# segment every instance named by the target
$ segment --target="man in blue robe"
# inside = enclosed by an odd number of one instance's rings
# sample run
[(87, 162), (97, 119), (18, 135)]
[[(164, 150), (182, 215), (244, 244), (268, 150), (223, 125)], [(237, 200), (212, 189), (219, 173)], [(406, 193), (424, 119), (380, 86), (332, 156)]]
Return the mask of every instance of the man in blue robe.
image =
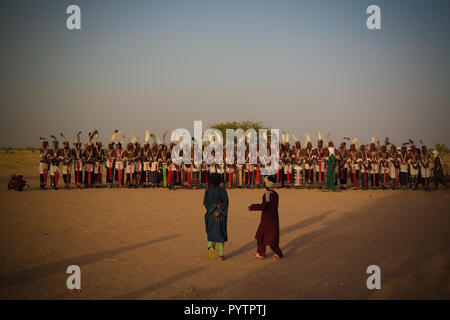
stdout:
[(221, 182), (220, 175), (216, 173), (211, 175), (211, 186), (205, 191), (204, 200), (204, 205), (207, 211), (204, 216), (206, 230), (208, 242), (209, 255), (211, 259), (215, 259), (215, 245), (218, 244), (218, 260), (222, 262), (224, 255), (224, 242), (228, 241), (227, 230), (228, 198), (226, 190), (220, 186)]

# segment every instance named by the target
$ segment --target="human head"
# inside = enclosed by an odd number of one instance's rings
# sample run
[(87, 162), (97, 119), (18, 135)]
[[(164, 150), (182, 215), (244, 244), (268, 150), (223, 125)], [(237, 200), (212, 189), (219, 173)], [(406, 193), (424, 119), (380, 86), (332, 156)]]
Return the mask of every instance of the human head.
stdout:
[(221, 179), (220, 174), (216, 173), (213, 173), (211, 176), (211, 185), (214, 187), (218, 187), (220, 185), (221, 181)]
[(270, 189), (274, 187), (274, 183), (273, 178), (272, 176), (265, 176), (264, 179), (263, 178), (265, 188)]

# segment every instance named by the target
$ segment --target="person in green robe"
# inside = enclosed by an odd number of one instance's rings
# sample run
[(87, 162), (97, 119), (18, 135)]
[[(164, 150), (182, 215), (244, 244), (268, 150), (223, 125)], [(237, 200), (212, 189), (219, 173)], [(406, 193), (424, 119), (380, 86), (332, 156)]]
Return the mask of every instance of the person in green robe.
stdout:
[(335, 191), (336, 170), (336, 160), (334, 147), (330, 147), (328, 148), (329, 152), (328, 163), (327, 173), (326, 186), (326, 190), (328, 191), (330, 190)]
[(221, 185), (221, 179), (218, 173), (212, 174), (210, 179), (211, 185), (205, 192), (203, 203), (207, 211), (204, 216), (206, 233), (207, 234), (209, 257), (214, 260), (216, 256), (216, 243), (218, 247), (217, 249), (218, 261), (222, 261), (224, 257), (224, 242), (228, 241), (227, 230), (228, 200), (227, 192)]

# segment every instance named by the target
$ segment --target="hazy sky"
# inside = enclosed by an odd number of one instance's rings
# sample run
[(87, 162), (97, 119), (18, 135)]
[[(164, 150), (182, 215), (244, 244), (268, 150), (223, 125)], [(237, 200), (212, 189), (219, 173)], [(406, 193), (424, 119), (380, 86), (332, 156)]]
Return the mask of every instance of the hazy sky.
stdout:
[[(39, 136), (63, 133), (72, 141), (79, 130), (83, 131), (83, 141), (87, 141), (87, 133), (96, 127), (102, 140), (107, 143), (114, 129), (119, 128), (128, 136), (137, 135), (142, 143), (146, 128), (161, 135), (166, 130), (186, 128), (193, 132), (193, 120), (203, 120), (205, 126), (218, 122), (238, 120), (262, 121), (269, 127), (291, 132), (304, 141), (303, 134), (308, 131), (316, 141), (315, 132), (330, 133), (336, 144), (345, 136), (356, 137), (368, 141), (371, 136), (389, 137), (397, 145), (409, 138), (423, 139), (426, 144), (445, 143), (450, 146), (450, 1), (308, 0), (205, 0), (97, 1), (65, 0), (43, 1), (2, 0), (0, 25), (2, 34), (1, 63), (1, 95), (0, 146), (39, 146)], [(69, 31), (66, 27), (66, 7), (74, 3), (81, 7), (82, 30)], [(366, 9), (371, 3), (381, 6), (381, 30), (369, 31), (366, 26)]]

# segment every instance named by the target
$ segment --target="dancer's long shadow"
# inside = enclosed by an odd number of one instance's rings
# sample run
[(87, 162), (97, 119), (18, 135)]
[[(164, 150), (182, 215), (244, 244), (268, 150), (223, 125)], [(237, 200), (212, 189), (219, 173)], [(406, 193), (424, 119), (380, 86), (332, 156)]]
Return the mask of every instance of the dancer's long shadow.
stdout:
[(16, 272), (8, 275), (0, 276), (0, 289), (6, 288), (30, 281), (34, 281), (58, 273), (64, 273), (69, 265), (74, 265), (82, 266), (90, 264), (105, 258), (109, 258), (130, 250), (167, 240), (177, 237), (179, 235), (171, 235), (151, 240), (140, 243), (109, 250), (102, 251), (62, 260)]
[(204, 267), (200, 267), (198, 268), (192, 269), (178, 273), (167, 278), (140, 289), (118, 297), (113, 298), (113, 300), (135, 300), (149, 292), (165, 287), (171, 283), (176, 283), (184, 278), (192, 275), (198, 273), (204, 269)]
[[(304, 228), (310, 225), (320, 221), (324, 219), (330, 214), (334, 212), (336, 210), (329, 210), (317, 216), (312, 217), (301, 221), (293, 225), (283, 228), (280, 232), (280, 236), (282, 236), (302, 228)], [(251, 249), (256, 247), (255, 241), (252, 241), (241, 247), (233, 251), (229, 254), (227, 256), (228, 259), (238, 255)]]

